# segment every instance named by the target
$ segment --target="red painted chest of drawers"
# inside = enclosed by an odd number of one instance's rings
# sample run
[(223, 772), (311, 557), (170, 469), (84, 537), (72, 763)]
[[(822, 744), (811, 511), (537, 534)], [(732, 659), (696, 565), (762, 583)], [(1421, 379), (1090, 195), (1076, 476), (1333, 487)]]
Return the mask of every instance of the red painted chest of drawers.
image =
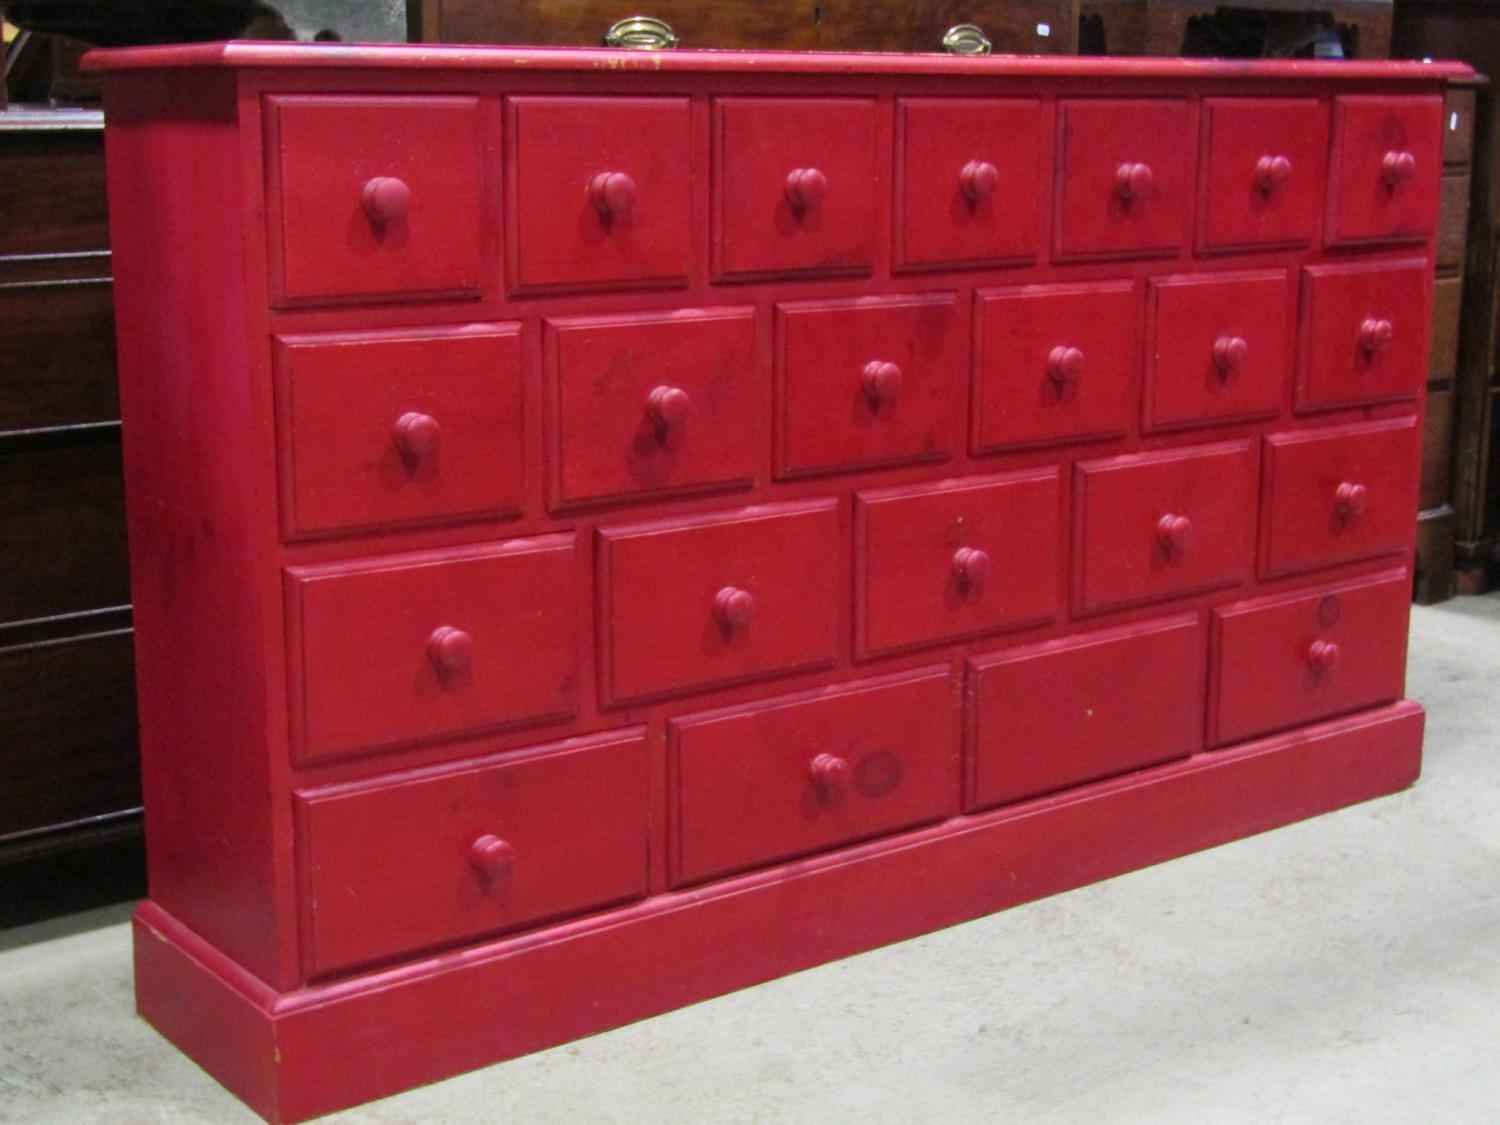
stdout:
[(137, 916), (138, 997), (144, 1015), (268, 1118), (300, 1119), (1406, 786), (1419, 772), (1423, 711), (1402, 697), (1418, 447), (1446, 67), (338, 48), (229, 45), (95, 55), (105, 79), (152, 894)]

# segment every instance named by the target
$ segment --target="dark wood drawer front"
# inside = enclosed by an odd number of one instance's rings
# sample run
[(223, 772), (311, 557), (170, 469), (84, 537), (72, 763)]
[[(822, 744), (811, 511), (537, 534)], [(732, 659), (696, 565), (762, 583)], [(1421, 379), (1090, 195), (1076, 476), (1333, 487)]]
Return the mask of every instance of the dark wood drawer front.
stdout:
[(112, 291), (108, 280), (54, 285), (0, 287), (0, 356), (5, 374), (0, 380), (0, 433), (110, 422), (119, 418)]
[(0, 142), (0, 214), (6, 218), (0, 225), (0, 255), (61, 254), (108, 250), (109, 240), (102, 130), (96, 128), (69, 132), (60, 128), (27, 135), (7, 133)]

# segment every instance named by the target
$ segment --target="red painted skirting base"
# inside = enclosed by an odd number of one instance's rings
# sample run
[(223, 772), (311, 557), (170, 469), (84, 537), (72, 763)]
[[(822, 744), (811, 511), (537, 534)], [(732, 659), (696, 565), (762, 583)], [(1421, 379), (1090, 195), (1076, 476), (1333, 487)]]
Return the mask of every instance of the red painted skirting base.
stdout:
[(140, 1014), (238, 1096), (271, 1121), (294, 1122), (620, 1025), (730, 991), (1404, 788), (1419, 775), (1424, 711), (1405, 703), (1272, 738), (698, 889), (659, 896), (632, 907), (290, 994), (275, 994), (148, 901), (135, 920), (137, 992)]

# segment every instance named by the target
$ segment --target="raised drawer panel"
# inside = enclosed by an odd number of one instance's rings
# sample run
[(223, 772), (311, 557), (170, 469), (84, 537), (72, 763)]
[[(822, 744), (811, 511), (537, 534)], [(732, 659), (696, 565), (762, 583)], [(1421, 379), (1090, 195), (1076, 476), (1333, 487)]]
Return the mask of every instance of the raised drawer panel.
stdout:
[(1306, 411), (1416, 397), (1425, 381), (1428, 346), (1431, 264), (1426, 258), (1370, 263), (1306, 266), (1303, 270), (1300, 334), (1296, 401), (1298, 409)]
[(856, 498), (856, 652), (867, 657), (1050, 620), (1058, 614), (1065, 503), (1058, 469), (1048, 469), (859, 493)]
[(600, 616), (603, 641), (602, 668), (605, 701), (620, 704), (831, 664), (835, 655), (847, 553), (836, 502), (832, 500), (749, 508), (735, 513), (657, 521), (599, 530)]
[(518, 325), (473, 325), (452, 328), (279, 337), (273, 353), (281, 428), (280, 459), (283, 530), (292, 537), (441, 520), (519, 514), (525, 490), (521, 350)]
[(1388, 421), (1267, 435), (1265, 439), (1265, 463), (1261, 518), (1261, 573), (1268, 578), (1400, 551), (1410, 546), (1417, 509), (1419, 436), (1414, 416)]
[(520, 97), (510, 100), (515, 165), (510, 255), (513, 286), (522, 289), (574, 289), (615, 285), (680, 284), (686, 281), (692, 259), (692, 191), (696, 183), (688, 99), (675, 97), (627, 98)]
[(777, 476), (790, 477), (950, 458), (960, 446), (967, 356), (955, 295), (943, 294), (779, 304), (776, 311)]
[(479, 99), (465, 96), (279, 95), (268, 98), (268, 178), (272, 299), (275, 304), (382, 298), (430, 299), (478, 296), (482, 283), (482, 260), (495, 250), (493, 237), (486, 237), (487, 187)]
[(758, 391), (754, 313), (749, 307), (735, 307), (596, 317), (560, 318), (546, 322), (545, 350), (552, 428), (550, 437), (551, 499), (558, 506), (615, 499), (628, 499), (748, 485), (763, 463), (764, 424)]
[(567, 717), (575, 711), (577, 695), (578, 605), (583, 595), (572, 534), (561, 534), (506, 543), (287, 569), (286, 576), (294, 744), (301, 760), (316, 760), (356, 751)]
[(1245, 517), (1255, 503), (1258, 465), (1251, 443), (1238, 441), (1178, 450), (1122, 456), (1079, 463), (1075, 468), (1074, 609), (1083, 614), (1241, 584), (1252, 571), (1254, 544), (1253, 522)]
[(1202, 747), (1206, 636), (1200, 618), (1195, 614), (980, 656), (968, 662), (969, 752), (966, 808), (973, 810), (1016, 801), (1191, 754)]
[(1355, 95), (1335, 97), (1332, 154), (1324, 243), (1331, 246), (1387, 241), (1419, 241), (1434, 230), (1442, 171), (1442, 98), (1438, 96), (1410, 96), (1404, 97)]
[(507, 931), (643, 896), (647, 888), (648, 771), (645, 736), (637, 729), (382, 779), (299, 792), (295, 797), (308, 973), (316, 975)]
[(1213, 611), (1209, 743), (1223, 745), (1402, 697), (1411, 584), (1405, 569), (1332, 587), (1242, 602)]
[(757, 703), (747, 707), (672, 720), (669, 725), (674, 884), (681, 885), (837, 846), (956, 814), (959, 795), (959, 733), (952, 678), (947, 666)]
[(1323, 206), (1329, 113), (1324, 102), (1312, 99), (1274, 98), (1208, 98), (1203, 107), (1206, 161), (1201, 172), (1198, 249), (1211, 252), (1308, 245), (1314, 239)]

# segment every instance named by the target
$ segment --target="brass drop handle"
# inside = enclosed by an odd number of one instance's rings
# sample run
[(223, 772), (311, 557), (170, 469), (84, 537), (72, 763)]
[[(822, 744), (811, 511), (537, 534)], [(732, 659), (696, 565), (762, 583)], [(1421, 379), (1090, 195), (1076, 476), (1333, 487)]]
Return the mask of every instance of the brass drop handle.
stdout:
[(989, 55), (993, 47), (992, 41), (981, 28), (973, 24), (957, 24), (948, 29), (941, 42), (943, 48), (948, 54), (978, 56)]
[(604, 37), (604, 45), (616, 48), (638, 50), (659, 50), (675, 48), (681, 41), (667, 21), (647, 16), (634, 16), (619, 20), (609, 28)]

